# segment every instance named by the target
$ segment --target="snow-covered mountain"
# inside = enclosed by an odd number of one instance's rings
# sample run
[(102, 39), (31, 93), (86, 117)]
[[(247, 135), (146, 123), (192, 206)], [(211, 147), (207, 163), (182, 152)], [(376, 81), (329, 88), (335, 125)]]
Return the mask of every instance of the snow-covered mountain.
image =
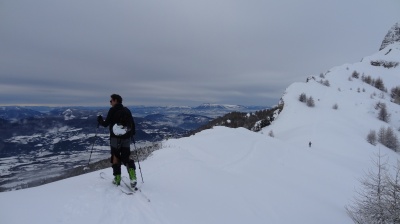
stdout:
[(195, 109), (202, 110), (214, 109), (233, 110), (237, 110), (239, 109), (241, 110), (246, 107), (238, 105), (223, 104), (219, 104), (205, 103), (196, 107), (195, 108)]
[[(367, 135), (373, 130), (377, 132), (382, 128), (391, 128), (399, 137), (400, 119), (400, 105), (393, 102), (392, 89), (400, 86), (400, 44), (395, 41), (373, 55), (366, 57), (360, 62), (335, 67), (323, 74), (313, 77), (302, 83), (294, 83), (287, 88), (282, 98), (283, 109), (271, 125), (258, 132), (253, 132), (243, 128), (233, 129), (218, 127), (198, 133), (193, 136), (179, 139), (171, 139), (163, 142), (163, 147), (140, 164), (145, 183), (141, 183), (138, 169), (139, 185), (143, 192), (130, 196), (122, 193), (108, 181), (99, 178), (100, 171), (112, 176), (111, 168), (56, 182), (39, 187), (10, 192), (0, 193), (0, 223), (94, 223), (98, 224), (125, 223), (268, 223), (290, 224), (295, 223), (320, 224), (349, 224), (353, 222), (346, 213), (345, 206), (351, 202), (360, 186), (359, 180), (368, 171), (375, 168), (373, 162), (377, 153), (384, 155), (389, 168), (395, 166), (400, 158), (400, 154), (378, 142), (374, 145), (367, 142)], [(383, 104), (390, 115), (386, 121), (378, 119)], [(300, 101), (302, 94), (306, 99), (304, 103)], [(128, 174), (123, 169), (123, 176)], [(152, 201), (147, 201), (143, 194)]]
[(11, 106), (9, 107), (0, 107), (0, 119), (9, 120), (13, 121), (16, 120), (28, 117), (42, 117), (45, 115), (44, 114), (38, 111), (27, 108), (15, 106)]

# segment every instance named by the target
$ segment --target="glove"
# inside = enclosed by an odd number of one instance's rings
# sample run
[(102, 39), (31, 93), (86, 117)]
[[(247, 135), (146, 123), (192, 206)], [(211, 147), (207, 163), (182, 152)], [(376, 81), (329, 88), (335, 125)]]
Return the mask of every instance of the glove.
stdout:
[(97, 118), (98, 123), (102, 123), (103, 122), (103, 118), (100, 114)]

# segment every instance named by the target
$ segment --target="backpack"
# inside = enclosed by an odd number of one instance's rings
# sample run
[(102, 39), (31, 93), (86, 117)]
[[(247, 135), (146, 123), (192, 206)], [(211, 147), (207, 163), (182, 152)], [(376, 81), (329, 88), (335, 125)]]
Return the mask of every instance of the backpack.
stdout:
[(117, 111), (114, 116), (116, 119), (116, 123), (113, 127), (113, 131), (115, 135), (119, 136), (124, 135), (128, 133), (131, 135), (135, 133), (135, 129), (134, 122), (132, 116), (132, 115), (129, 109), (125, 107), (123, 107), (123, 108)]

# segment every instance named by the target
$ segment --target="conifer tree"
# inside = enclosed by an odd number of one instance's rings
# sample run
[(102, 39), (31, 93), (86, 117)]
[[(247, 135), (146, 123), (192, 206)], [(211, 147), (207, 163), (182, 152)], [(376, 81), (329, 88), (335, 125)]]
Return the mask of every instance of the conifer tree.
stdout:
[(311, 95), (307, 100), (306, 104), (308, 105), (306, 106), (312, 107), (316, 106), (315, 105), (314, 101)]

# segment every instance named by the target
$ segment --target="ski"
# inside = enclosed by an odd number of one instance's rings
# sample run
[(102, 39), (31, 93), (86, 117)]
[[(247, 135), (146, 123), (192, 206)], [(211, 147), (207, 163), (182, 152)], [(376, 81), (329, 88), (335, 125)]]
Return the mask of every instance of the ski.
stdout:
[(121, 179), (121, 180), (131, 191), (135, 192), (139, 192), (142, 197), (149, 202), (150, 202), (149, 196), (148, 198), (147, 195), (144, 194), (141, 189), (136, 186), (133, 191), (133, 189), (132, 189), (130, 185), (130, 181), (129, 178), (125, 177), (124, 175)]
[(135, 186), (133, 189), (130, 184), (130, 181), (127, 177), (123, 176), (122, 175), (121, 180), (125, 186), (131, 190), (132, 191), (137, 191), (139, 190), (138, 187)]
[[(128, 177), (122, 176), (121, 180), (122, 182), (129, 190), (126, 189), (120, 185), (117, 186), (120, 191), (125, 194), (128, 195), (132, 195), (138, 192), (147, 202), (150, 202), (149, 196), (148, 198), (147, 195), (144, 194), (140, 188), (136, 187), (133, 190), (130, 185), (130, 181)], [(101, 171), (100, 176), (101, 178), (107, 180), (111, 182), (113, 180), (109, 177), (108, 177), (106, 173), (102, 172)]]
[[(130, 190), (127, 190), (123, 187), (120, 185), (119, 185), (117, 186), (119, 190), (123, 193), (127, 195), (132, 195), (137, 191), (131, 190), (130, 186), (129, 189)], [(106, 173), (102, 172), (101, 171), (100, 176), (101, 178), (107, 180), (111, 182), (112, 180), (112, 179), (108, 177)]]

